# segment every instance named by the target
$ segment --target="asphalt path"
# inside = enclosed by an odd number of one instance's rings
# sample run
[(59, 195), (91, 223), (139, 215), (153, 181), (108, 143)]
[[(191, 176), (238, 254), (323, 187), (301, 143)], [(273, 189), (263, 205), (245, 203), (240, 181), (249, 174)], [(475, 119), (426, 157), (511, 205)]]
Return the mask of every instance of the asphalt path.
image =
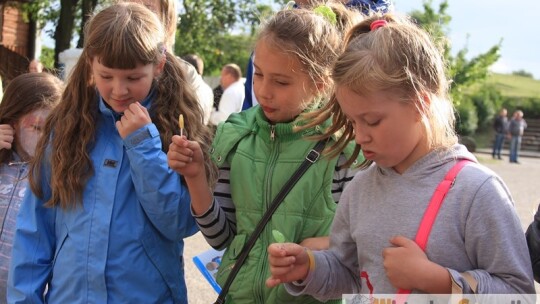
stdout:
[[(520, 157), (520, 164), (510, 164), (507, 157), (503, 160), (493, 160), (489, 154), (476, 153), (476, 155), (479, 161), (499, 175), (506, 183), (514, 199), (516, 210), (521, 220), (524, 231), (530, 223), (540, 201), (540, 158), (534, 157)], [(196, 268), (192, 260), (193, 256), (210, 248), (200, 233), (199, 233), (185, 240), (185, 254), (184, 252), (185, 263), (186, 281), (188, 289), (188, 299), (190, 304), (213, 304), (218, 294), (213, 290)], [(537, 294), (540, 290), (540, 285), (536, 284)]]

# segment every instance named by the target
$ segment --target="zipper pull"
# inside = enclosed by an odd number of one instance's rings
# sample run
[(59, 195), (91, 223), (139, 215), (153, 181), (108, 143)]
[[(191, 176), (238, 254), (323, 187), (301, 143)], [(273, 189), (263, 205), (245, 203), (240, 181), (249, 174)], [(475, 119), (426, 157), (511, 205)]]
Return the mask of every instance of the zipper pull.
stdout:
[(275, 137), (275, 125), (271, 125), (270, 136), (271, 141), (274, 141)]

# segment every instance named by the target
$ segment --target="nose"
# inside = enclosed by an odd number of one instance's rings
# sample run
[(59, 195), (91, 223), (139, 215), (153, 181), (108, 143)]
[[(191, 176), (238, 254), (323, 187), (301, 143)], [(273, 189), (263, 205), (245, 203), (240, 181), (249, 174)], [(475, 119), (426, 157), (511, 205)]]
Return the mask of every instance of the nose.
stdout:
[(272, 95), (271, 89), (269, 84), (268, 81), (264, 80), (254, 81), (254, 91), (257, 98), (258, 99), (263, 100), (267, 100), (271, 99)]
[(114, 96), (121, 97), (127, 95), (128, 91), (128, 87), (127, 86), (124, 82), (120, 80), (116, 80), (113, 84), (112, 92)]
[(364, 128), (359, 128), (356, 124), (354, 128), (355, 134), (355, 141), (357, 144), (362, 145), (367, 143), (371, 141), (371, 137), (368, 131)]

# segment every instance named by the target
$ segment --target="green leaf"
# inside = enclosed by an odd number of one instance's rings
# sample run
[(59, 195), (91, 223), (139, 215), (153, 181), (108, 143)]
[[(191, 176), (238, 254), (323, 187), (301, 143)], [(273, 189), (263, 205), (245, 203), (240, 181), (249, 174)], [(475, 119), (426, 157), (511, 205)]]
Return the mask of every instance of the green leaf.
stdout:
[(285, 242), (285, 238), (283, 234), (279, 231), (274, 229), (272, 232), (273, 237), (277, 243), (283, 243)]

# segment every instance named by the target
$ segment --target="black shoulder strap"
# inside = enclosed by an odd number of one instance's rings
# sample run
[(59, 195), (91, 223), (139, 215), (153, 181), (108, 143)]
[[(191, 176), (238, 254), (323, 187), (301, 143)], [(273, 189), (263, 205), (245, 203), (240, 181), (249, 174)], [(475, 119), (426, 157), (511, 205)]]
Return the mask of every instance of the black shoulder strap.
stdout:
[(254, 231), (250, 236), (247, 242), (240, 253), (237, 261), (234, 265), (215, 303), (216, 304), (222, 304), (225, 302), (225, 298), (232, 283), (256, 242), (268, 222), (283, 200), (309, 167), (318, 160), (323, 149), (326, 143), (326, 140), (320, 140), (310, 151), (303, 162), (276, 196), (269, 207), (264, 214)]

